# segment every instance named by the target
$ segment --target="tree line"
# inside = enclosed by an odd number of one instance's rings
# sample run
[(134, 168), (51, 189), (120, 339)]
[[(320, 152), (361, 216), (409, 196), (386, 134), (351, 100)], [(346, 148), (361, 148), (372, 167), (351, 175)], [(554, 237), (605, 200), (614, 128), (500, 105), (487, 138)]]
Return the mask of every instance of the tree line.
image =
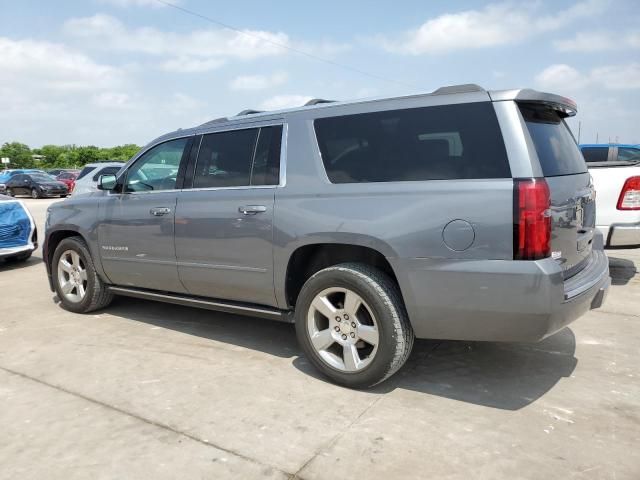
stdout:
[(17, 142), (6, 142), (0, 148), (0, 157), (10, 159), (10, 165), (0, 165), (0, 169), (5, 168), (36, 168), (40, 169), (61, 168), (80, 168), (88, 163), (106, 161), (127, 161), (141, 148), (134, 144), (129, 144), (107, 148), (92, 146), (62, 145), (46, 145), (40, 148), (31, 149), (28, 145)]

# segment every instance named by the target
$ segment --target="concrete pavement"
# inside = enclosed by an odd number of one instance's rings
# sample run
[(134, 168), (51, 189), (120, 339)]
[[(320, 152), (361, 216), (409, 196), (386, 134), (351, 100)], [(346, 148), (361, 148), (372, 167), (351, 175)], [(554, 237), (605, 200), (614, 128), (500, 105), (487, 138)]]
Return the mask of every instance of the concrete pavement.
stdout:
[[(614, 281), (607, 303), (549, 339), (534, 345), (485, 343), (419, 341), (407, 365), (393, 378), (370, 391), (354, 391), (334, 386), (318, 376), (297, 348), (293, 325), (125, 298), (117, 299), (109, 309), (85, 316), (66, 312), (52, 302), (39, 252), (25, 265), (0, 265), (0, 478), (284, 478), (325, 479), (381, 478), (640, 479), (640, 348), (640, 250), (608, 250)], [(42, 230), (48, 200), (25, 200)]]

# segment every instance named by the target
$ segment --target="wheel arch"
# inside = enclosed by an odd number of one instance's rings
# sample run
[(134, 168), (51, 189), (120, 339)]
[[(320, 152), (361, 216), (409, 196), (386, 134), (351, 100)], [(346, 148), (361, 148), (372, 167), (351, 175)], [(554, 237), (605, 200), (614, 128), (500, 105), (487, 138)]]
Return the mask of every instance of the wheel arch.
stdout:
[(348, 243), (319, 242), (315, 243), (308, 243), (297, 247), (291, 254), (288, 259), (284, 281), (284, 295), (287, 308), (293, 308), (302, 287), (308, 278), (317, 272), (325, 268), (342, 263), (362, 263), (378, 269), (384, 272), (399, 286), (398, 280), (392, 266), (385, 255), (378, 249), (363, 245)]

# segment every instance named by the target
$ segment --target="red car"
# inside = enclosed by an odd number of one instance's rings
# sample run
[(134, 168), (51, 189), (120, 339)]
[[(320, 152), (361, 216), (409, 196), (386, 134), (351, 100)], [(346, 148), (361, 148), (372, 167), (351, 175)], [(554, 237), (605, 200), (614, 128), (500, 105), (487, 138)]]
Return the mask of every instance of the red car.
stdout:
[(67, 187), (70, 194), (75, 186), (75, 181), (79, 174), (79, 171), (64, 171), (59, 174), (55, 179), (61, 182), (63, 182)]

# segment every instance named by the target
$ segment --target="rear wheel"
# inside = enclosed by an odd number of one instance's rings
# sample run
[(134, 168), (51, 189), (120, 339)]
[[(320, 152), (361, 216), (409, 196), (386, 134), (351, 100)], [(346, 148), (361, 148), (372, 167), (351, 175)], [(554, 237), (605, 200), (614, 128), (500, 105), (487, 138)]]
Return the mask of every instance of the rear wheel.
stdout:
[(31, 192), (31, 196), (33, 199), (37, 199), (40, 198), (40, 195), (37, 189), (36, 188), (32, 188)]
[(313, 275), (302, 288), (296, 306), (296, 329), (299, 342), (312, 363), (323, 373), (336, 383), (353, 388), (366, 388), (381, 382), (396, 372), (405, 362), (412, 348), (414, 337), (397, 285), (383, 272), (363, 264), (351, 263), (327, 268)]
[(55, 250), (52, 265), (53, 284), (62, 306), (67, 310), (78, 313), (87, 313), (107, 306), (111, 301), (113, 297), (98, 275), (85, 242), (80, 237), (72, 237), (62, 240)]

